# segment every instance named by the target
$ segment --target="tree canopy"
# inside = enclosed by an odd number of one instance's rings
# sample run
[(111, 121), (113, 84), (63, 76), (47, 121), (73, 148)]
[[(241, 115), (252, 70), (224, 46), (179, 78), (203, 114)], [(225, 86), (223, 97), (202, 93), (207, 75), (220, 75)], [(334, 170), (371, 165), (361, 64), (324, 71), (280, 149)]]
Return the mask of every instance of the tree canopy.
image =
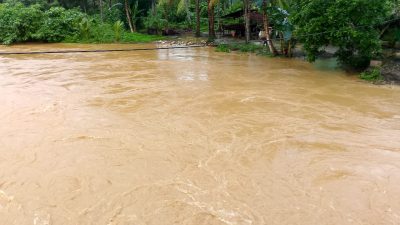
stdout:
[(393, 1), (389, 0), (299, 0), (294, 6), (296, 12), (291, 17), (296, 27), (296, 35), (300, 41), (304, 42), (304, 48), (310, 61), (315, 60), (321, 47), (331, 45), (338, 47), (337, 55), (341, 63), (358, 67), (364, 67), (368, 65), (371, 58), (378, 55), (381, 49), (379, 28), (389, 17), (393, 6)]

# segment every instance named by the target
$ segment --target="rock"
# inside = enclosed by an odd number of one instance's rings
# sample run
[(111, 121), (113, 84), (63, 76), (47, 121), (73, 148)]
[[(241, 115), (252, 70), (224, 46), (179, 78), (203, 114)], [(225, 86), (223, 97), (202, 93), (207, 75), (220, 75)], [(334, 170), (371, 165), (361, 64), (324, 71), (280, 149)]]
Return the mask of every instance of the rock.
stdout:
[(398, 41), (397, 43), (396, 41), (395, 48), (400, 49), (400, 41)]
[(389, 41), (382, 41), (381, 43), (383, 47), (391, 47), (391, 45)]
[(400, 52), (396, 52), (395, 54), (394, 52), (394, 58), (396, 59), (400, 59)]
[(400, 63), (399, 61), (391, 60), (393, 61), (386, 62), (382, 67), (381, 73), (384, 78), (387, 82), (391, 82), (395, 83), (400, 84)]
[(370, 65), (372, 67), (381, 67), (383, 63), (382, 61), (378, 60), (371, 60)]

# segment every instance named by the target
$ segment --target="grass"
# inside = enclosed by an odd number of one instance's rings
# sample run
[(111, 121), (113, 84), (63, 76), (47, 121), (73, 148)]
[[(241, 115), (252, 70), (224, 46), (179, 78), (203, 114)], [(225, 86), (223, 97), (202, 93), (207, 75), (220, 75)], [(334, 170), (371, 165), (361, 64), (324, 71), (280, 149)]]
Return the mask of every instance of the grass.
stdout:
[[(90, 33), (86, 35), (77, 35), (68, 37), (62, 42), (69, 43), (145, 43), (152, 42), (165, 39), (165, 37), (156, 35), (151, 35), (139, 33), (136, 32), (132, 33), (127, 31), (123, 31), (118, 34), (117, 35), (113, 28), (111, 24), (101, 24), (103, 25), (92, 26), (90, 29)], [(119, 41), (116, 40), (119, 39)]]
[(219, 52), (226, 52), (228, 53), (232, 51), (237, 51), (247, 53), (255, 53), (258, 55), (271, 56), (270, 52), (269, 51), (265, 46), (253, 44), (252, 43), (244, 44), (238, 43), (234, 43), (236, 44), (221, 44), (216, 47), (216, 51)]
[(147, 43), (165, 39), (165, 37), (156, 35), (150, 35), (139, 33), (137, 33), (123, 32), (119, 41), (118, 42), (113, 34), (104, 34), (99, 36), (95, 36), (87, 38), (75, 37), (69, 37), (62, 42), (69, 43), (122, 43)]
[(127, 32), (123, 33), (121, 40), (122, 43), (145, 43), (152, 42), (165, 39), (165, 37), (156, 35), (151, 35), (139, 33), (130, 33)]

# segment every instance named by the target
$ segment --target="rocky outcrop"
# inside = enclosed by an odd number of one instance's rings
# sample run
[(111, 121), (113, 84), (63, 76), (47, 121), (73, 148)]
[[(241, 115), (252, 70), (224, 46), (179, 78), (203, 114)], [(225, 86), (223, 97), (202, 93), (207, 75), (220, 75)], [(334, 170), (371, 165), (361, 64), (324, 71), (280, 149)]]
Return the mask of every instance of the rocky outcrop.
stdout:
[(385, 62), (382, 67), (381, 72), (381, 73), (385, 80), (387, 82), (400, 84), (400, 59), (393, 58)]

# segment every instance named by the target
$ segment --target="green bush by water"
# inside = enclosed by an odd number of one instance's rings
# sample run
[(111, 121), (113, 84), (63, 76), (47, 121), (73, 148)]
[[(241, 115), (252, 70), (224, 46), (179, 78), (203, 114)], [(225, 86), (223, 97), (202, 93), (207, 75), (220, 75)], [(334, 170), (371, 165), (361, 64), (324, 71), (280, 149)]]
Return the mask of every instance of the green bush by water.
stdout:
[(4, 4), (0, 4), (0, 43), (6, 44), (10, 44), (14, 42), (19, 42), (32, 40), (36, 40), (40, 34), (38, 34), (38, 29), (42, 23), (43, 13), (40, 9), (38, 5), (34, 5), (29, 7), (26, 7), (21, 3), (13, 5), (6, 3)]
[(217, 52), (224, 52), (228, 53), (232, 51), (231, 50), (229, 46), (230, 45), (225, 44), (221, 44), (217, 46), (216, 49)]
[(359, 77), (364, 80), (372, 82), (376, 82), (384, 80), (383, 79), (383, 75), (382, 77), (381, 72), (379, 68), (374, 68), (369, 70), (368, 70), (361, 73)]
[(81, 30), (79, 25), (81, 24), (84, 18), (84, 14), (77, 10), (73, 9), (67, 10), (61, 7), (53, 7), (43, 13), (43, 17), (38, 30), (38, 36), (37, 36), (40, 41), (53, 42), (60, 42), (69, 36), (71, 36), (79, 34)]
[(246, 44), (240, 43), (235, 43), (233, 44), (221, 44), (216, 47), (216, 51), (219, 52), (226, 52), (228, 53), (232, 51), (236, 51), (243, 52), (247, 53), (247, 52), (251, 53), (255, 53), (259, 55), (271, 56), (271, 55), (267, 47), (250, 43)]
[(82, 32), (76, 35), (70, 36), (63, 40), (63, 42), (68, 43), (116, 43), (114, 42), (123, 43), (144, 43), (151, 42), (164, 39), (164, 37), (155, 35), (151, 35), (143, 34), (135, 32), (133, 33), (129, 32), (124, 29), (121, 29), (121, 24), (117, 22), (113, 25), (105, 23), (104, 24), (96, 22), (93, 22), (89, 24), (90, 28), (88, 34), (83, 35)]

